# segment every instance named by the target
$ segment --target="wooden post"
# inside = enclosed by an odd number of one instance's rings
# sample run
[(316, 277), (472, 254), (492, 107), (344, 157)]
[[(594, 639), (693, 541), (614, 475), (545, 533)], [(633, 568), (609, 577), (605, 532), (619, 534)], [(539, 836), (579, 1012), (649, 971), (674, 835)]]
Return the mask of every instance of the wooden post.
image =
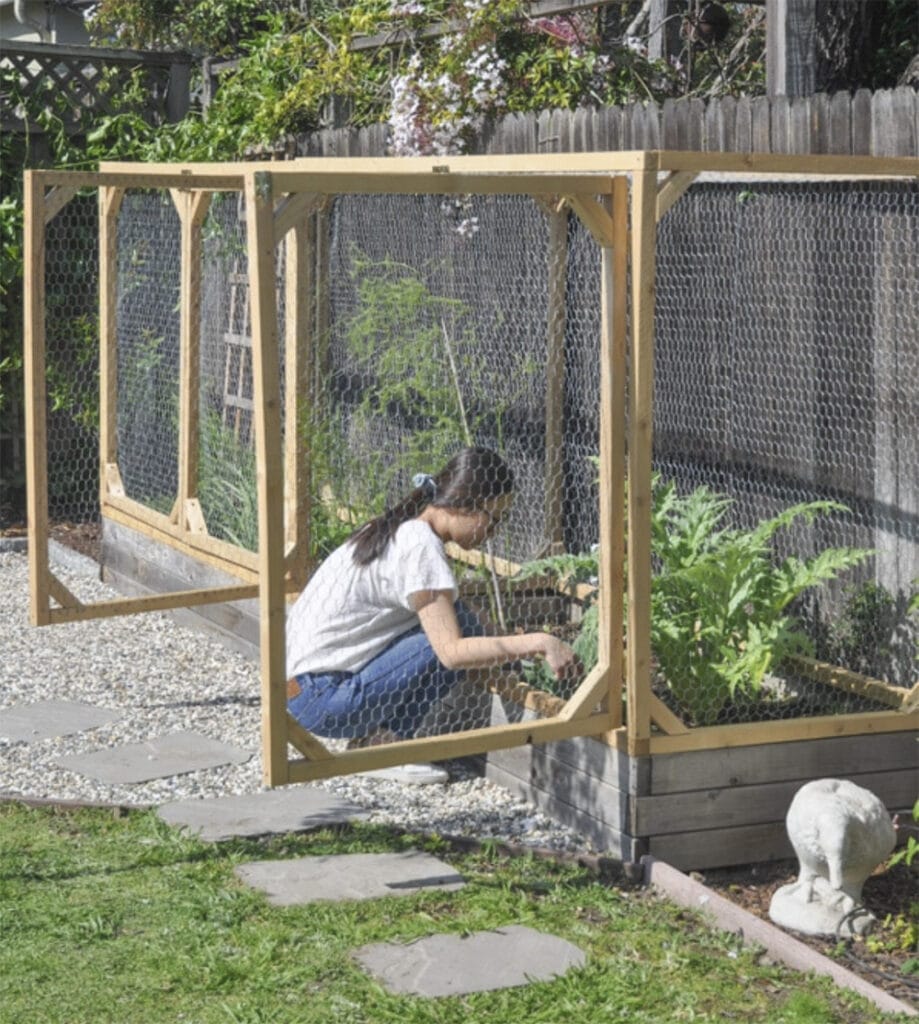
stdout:
[(206, 531), (197, 497), (199, 461), (200, 391), (200, 302), (201, 226), (211, 201), (211, 193), (172, 190), (172, 196), (181, 220), (180, 337), (179, 425), (179, 491), (178, 496), (179, 522), (184, 530), (197, 533)]
[(767, 95), (771, 98), (781, 95), (800, 97), (812, 95), (815, 91), (816, 77), (816, 6), (813, 0), (766, 0), (767, 38)]
[(655, 264), (657, 185), (656, 169), (633, 173), (631, 198), (632, 276), (631, 336), (631, 384), (628, 447), (628, 571), (629, 607), (627, 652), (628, 656), (628, 725), (630, 752), (636, 755), (645, 754), (650, 735), (651, 653), (650, 637), (651, 615), (651, 545), (653, 406)]
[(309, 495), (309, 449), (304, 444), (303, 431), (304, 419), (309, 410), (309, 396), (311, 388), (312, 338), (313, 248), (310, 243), (314, 218), (310, 216), (307, 221), (298, 223), (286, 234), (285, 295), (286, 336), (284, 449), (285, 453), (285, 533), (288, 574), (299, 590), (305, 583), (311, 545)]
[(609, 667), (608, 706), (613, 730), (622, 725), (622, 696), (624, 661), (623, 647), (625, 574), (625, 458), (626, 355), (628, 326), (628, 181), (623, 175), (614, 179), (612, 197), (613, 251), (603, 250), (603, 289), (602, 308), (604, 320), (601, 372), (601, 420), (600, 453), (601, 462), (600, 537), (601, 620), (607, 627), (600, 632), (601, 657)]
[(50, 587), (48, 561), (48, 525), (47, 446), (45, 341), (45, 218), (44, 187), (40, 171), (24, 171), (24, 224), (23, 235), (24, 279), (24, 363), (28, 544), (30, 580), (30, 620), (33, 625), (46, 625), (50, 620)]
[(556, 554), (564, 550), (564, 515), (563, 502), (564, 480), (564, 404), (566, 367), (565, 354), (568, 208), (566, 208), (549, 214), (548, 314), (545, 462), (546, 501), (545, 506), (546, 525), (545, 534), (549, 541), (551, 553)]
[(100, 505), (104, 504), (112, 482), (117, 476), (117, 343), (116, 316), (117, 286), (117, 222), (125, 190), (103, 185), (99, 191), (99, 337), (100, 349), (99, 360), (100, 414), (99, 421)]
[(250, 170), (245, 177), (245, 191), (253, 353), (253, 389), (259, 525), (259, 577), (263, 776), (266, 785), (275, 786), (288, 782), (286, 708), (284, 558), (283, 470), (281, 440), (280, 391), (275, 281), (275, 258), (271, 172)]

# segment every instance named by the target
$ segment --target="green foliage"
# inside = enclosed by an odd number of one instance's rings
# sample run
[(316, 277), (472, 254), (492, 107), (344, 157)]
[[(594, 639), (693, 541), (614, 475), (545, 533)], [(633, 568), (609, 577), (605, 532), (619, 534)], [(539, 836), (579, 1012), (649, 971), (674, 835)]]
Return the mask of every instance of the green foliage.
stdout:
[[(475, 336), (471, 309), (461, 300), (433, 293), (424, 272), (388, 258), (375, 262), (353, 248), (349, 268), (357, 290), (356, 310), (345, 322), (344, 329), (353, 371), (360, 380), (360, 398), (354, 414), (356, 432), (372, 437), (374, 424), (396, 420), (410, 425), (394, 459), (391, 452), (364, 455), (362, 478), (373, 488), (361, 495), (363, 505), (380, 510), (388, 495), (421, 467), (438, 467), (458, 449), (473, 442), (485, 431), (501, 443), (503, 418), (516, 393), (507, 395), (507, 383), (491, 365), (487, 352)], [(525, 365), (515, 385), (519, 392), (525, 388), (534, 369)]]
[[(805, 561), (792, 555), (777, 562), (772, 545), (777, 534), (798, 522), (845, 509), (836, 503), (820, 501), (793, 506), (751, 530), (731, 530), (722, 525), (733, 504), (731, 499), (702, 487), (681, 498), (673, 484), (655, 482), (651, 534), (653, 563), (651, 642), (658, 670), (685, 716), (696, 724), (712, 724), (729, 702), (758, 698), (766, 674), (792, 654), (810, 652), (813, 645), (789, 607), (799, 595), (863, 561), (871, 552), (846, 548), (830, 548)], [(519, 578), (555, 574), (567, 585), (596, 578), (599, 556), (592, 554), (543, 559), (525, 566)], [(588, 607), (575, 648), (587, 671), (597, 662), (598, 608)], [(535, 685), (544, 685), (550, 680), (541, 667), (529, 679)]]
[(249, 40), (258, 35), (268, 14), (289, 11), (292, 17), (295, 11), (294, 5), (272, 0), (197, 0), (101, 0), (92, 10), (88, 25), (91, 34), (100, 45), (113, 45), (135, 49), (168, 50), (185, 50), (199, 55), (220, 56), (234, 53)]
[(766, 673), (790, 655), (812, 651), (812, 643), (788, 608), (801, 593), (862, 562), (871, 552), (847, 548), (827, 548), (806, 561), (791, 555), (775, 564), (772, 546), (776, 534), (800, 520), (809, 522), (818, 516), (846, 509), (837, 503), (821, 501), (795, 505), (749, 531), (720, 528), (732, 501), (702, 488), (681, 499), (672, 484), (657, 485), (652, 523), (652, 550), (659, 565), (652, 582), (652, 647), (661, 673), (682, 709), (698, 724), (712, 724), (726, 704), (738, 696), (758, 696)]
[(258, 518), (255, 451), (252, 446), (239, 440), (231, 429), (222, 422), (220, 413), (209, 409), (201, 420), (198, 496), (210, 534), (250, 551), (258, 551)]

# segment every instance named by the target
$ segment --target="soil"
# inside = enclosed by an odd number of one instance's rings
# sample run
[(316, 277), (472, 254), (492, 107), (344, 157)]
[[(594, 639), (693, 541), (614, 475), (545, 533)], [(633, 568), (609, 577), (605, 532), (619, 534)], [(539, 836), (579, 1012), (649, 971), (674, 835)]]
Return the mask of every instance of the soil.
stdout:
[[(79, 523), (64, 521), (51, 525), (50, 537), (62, 545), (99, 562), (101, 555), (101, 525), (97, 523)], [(7, 538), (26, 537), (28, 532), (25, 523), (18, 522), (0, 529), (0, 537)]]
[[(851, 940), (838, 940), (834, 937), (816, 937), (792, 933), (796, 938), (892, 996), (919, 1009), (919, 871), (902, 863), (888, 869), (879, 868), (866, 882), (863, 891), (863, 902), (878, 920), (869, 936)], [(710, 870), (692, 875), (734, 904), (771, 923), (768, 912), (772, 895), (779, 887), (797, 880), (797, 861), (781, 861)]]
[(77, 523), (63, 522), (52, 525), (50, 532), (51, 538), (62, 545), (90, 558), (99, 563), (101, 556), (101, 523)]

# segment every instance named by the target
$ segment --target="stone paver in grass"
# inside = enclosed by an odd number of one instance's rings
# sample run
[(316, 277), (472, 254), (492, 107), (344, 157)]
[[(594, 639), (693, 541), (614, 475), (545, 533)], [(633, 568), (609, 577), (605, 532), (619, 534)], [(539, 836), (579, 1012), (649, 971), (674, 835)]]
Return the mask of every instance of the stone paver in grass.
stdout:
[(0, 710), (0, 737), (13, 741), (33, 742), (49, 738), (63, 736), (99, 727), (122, 717), (123, 712), (99, 707), (84, 703), (62, 700), (49, 700), (24, 705), (20, 705)]
[(431, 889), (453, 891), (465, 885), (463, 878), (451, 866), (419, 850), (398, 853), (358, 854), (314, 856), (290, 860), (259, 861), (240, 865), (235, 869), (238, 876), (246, 883), (265, 892), (270, 903), (280, 907), (322, 901), (347, 901), (408, 894)]
[(361, 966), (380, 981), (390, 993), (431, 997), (454, 996), (521, 986), (534, 981), (551, 980), (586, 962), (586, 953), (566, 940), (522, 926), (512, 925), (505, 928), (462, 935), (437, 934), (409, 943), (386, 942), (361, 947), (352, 954)]
[(142, 742), (62, 757), (54, 762), (60, 766), (98, 780), (113, 784), (132, 784), (224, 765), (243, 763), (253, 757), (253, 752), (243, 750), (190, 731), (182, 731)]
[(171, 825), (184, 826), (203, 840), (217, 842), (236, 837), (247, 837), (309, 831), (331, 826), (342, 825), (365, 819), (369, 813), (353, 803), (320, 790), (293, 786), (278, 790), (205, 799), (186, 799), (165, 804), (158, 809), (158, 816)]

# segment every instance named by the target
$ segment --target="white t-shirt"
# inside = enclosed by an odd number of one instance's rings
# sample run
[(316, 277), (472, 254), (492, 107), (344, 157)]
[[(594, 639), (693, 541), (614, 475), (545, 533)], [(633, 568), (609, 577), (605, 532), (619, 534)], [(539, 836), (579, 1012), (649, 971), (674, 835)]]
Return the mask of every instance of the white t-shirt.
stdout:
[(425, 522), (414, 519), (402, 524), (382, 555), (367, 566), (359, 566), (353, 560), (353, 544), (347, 542), (334, 551), (319, 567), (288, 613), (286, 658), (288, 678), (306, 672), (358, 671), (397, 637), (418, 624), (418, 617), (411, 604), (411, 595), (424, 590), (450, 590), (456, 597), (457, 587), (440, 539)]

